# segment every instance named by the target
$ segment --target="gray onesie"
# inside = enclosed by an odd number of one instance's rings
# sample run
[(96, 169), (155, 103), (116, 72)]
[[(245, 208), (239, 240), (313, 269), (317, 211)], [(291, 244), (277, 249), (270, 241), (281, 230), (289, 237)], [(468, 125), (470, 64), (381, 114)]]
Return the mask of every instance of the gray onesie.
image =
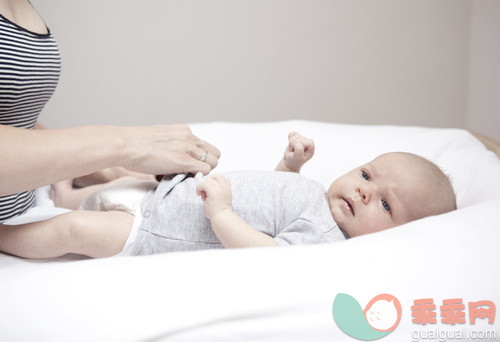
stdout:
[[(273, 237), (279, 245), (308, 244), (326, 243), (344, 240), (344, 236), (334, 221), (329, 209), (323, 186), (317, 182), (295, 173), (270, 171), (243, 171), (222, 174), (231, 182), (233, 211), (254, 228)], [(141, 204), (142, 220), (138, 228), (137, 236), (121, 255), (139, 255), (179, 251), (185, 251), (218, 248), (223, 248), (204, 213), (204, 203), (196, 193), (196, 186), (205, 177), (200, 173), (193, 177), (180, 174), (169, 180), (163, 179), (157, 188), (149, 191)]]

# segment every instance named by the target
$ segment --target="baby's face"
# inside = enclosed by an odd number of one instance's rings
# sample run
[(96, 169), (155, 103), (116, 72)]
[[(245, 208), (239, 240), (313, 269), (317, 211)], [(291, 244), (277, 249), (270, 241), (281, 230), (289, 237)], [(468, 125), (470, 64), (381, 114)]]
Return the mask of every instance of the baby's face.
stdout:
[(334, 181), (328, 190), (326, 195), (330, 210), (337, 224), (351, 237), (379, 231), (399, 225), (414, 220), (424, 211), (429, 202), (430, 193), (422, 188), (420, 173), (405, 158), (395, 154), (387, 154), (379, 157), (371, 162), (353, 170)]

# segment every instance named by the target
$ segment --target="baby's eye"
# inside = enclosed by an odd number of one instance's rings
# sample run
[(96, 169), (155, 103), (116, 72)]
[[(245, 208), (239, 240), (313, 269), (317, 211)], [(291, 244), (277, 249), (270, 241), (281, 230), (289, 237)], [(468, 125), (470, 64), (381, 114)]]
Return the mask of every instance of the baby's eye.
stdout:
[(391, 210), (389, 204), (384, 200), (381, 201), (381, 202), (383, 209), (389, 213), (391, 213)]
[(361, 176), (367, 181), (371, 180), (370, 179), (370, 176), (369, 175), (366, 171), (362, 171)]

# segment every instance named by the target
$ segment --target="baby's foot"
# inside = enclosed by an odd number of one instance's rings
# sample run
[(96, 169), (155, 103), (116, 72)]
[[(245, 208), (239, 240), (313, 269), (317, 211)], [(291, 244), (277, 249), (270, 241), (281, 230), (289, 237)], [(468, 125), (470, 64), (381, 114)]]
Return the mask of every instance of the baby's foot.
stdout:
[(51, 185), (50, 195), (50, 199), (53, 201), (55, 206), (57, 207), (68, 208), (68, 200), (73, 190), (73, 184), (72, 180), (66, 180)]

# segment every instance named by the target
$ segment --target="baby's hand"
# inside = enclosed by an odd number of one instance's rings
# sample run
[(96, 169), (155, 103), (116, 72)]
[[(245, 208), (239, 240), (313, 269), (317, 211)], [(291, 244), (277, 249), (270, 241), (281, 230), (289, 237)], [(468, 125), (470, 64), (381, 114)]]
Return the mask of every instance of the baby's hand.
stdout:
[(283, 165), (290, 171), (295, 172), (299, 172), (301, 168), (314, 154), (315, 147), (313, 139), (309, 139), (296, 132), (290, 132), (288, 136), (289, 144), (286, 149), (284, 154), (283, 161)]
[(197, 185), (196, 191), (205, 203), (204, 210), (208, 219), (210, 219), (219, 213), (226, 210), (231, 210), (232, 198), (231, 185), (228, 179), (219, 174), (217, 174), (207, 178)]

